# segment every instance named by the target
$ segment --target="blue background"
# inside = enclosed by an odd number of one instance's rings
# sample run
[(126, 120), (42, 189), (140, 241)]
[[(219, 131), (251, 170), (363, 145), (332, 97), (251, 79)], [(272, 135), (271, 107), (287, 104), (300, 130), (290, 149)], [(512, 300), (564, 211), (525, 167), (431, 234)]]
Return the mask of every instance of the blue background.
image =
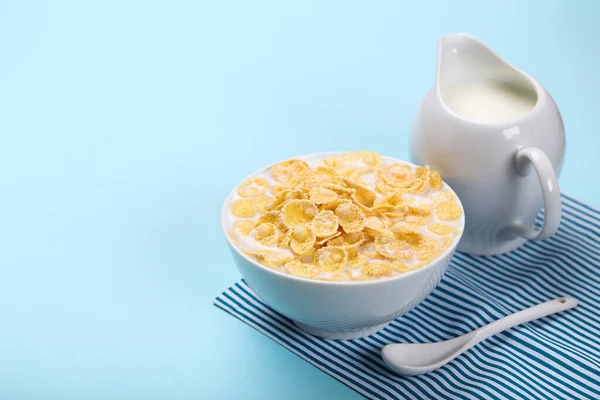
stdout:
[(219, 213), (224, 197), (246, 174), (277, 160), (308, 152), (347, 149), (368, 149), (407, 159), (407, 131), (421, 98), (434, 82), (437, 41), (442, 34), (460, 31), (474, 34), (547, 87), (561, 108), (567, 131), (567, 158), (560, 182), (562, 190), (600, 208), (600, 139), (599, 122), (600, 1), (534, 1), (280, 1), (103, 1), (89, 2), (1, 2), (0, 13), (0, 399), (120, 399), (359, 398), (357, 394), (212, 305), (212, 298), (239, 278), (221, 235)]

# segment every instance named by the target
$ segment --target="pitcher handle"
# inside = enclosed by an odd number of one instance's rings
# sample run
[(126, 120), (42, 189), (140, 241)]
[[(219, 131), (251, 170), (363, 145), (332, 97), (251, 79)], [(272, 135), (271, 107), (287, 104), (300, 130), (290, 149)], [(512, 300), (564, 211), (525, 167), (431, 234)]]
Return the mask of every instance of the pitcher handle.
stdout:
[(538, 148), (530, 147), (518, 149), (515, 155), (515, 164), (517, 171), (521, 176), (529, 175), (531, 168), (528, 166), (532, 165), (535, 170), (542, 189), (544, 205), (544, 219), (543, 224), (540, 230), (523, 226), (520, 222), (516, 222), (513, 227), (517, 234), (528, 239), (539, 240), (547, 238), (554, 234), (559, 227), (561, 216), (561, 199), (560, 190), (554, 169), (550, 161), (544, 152)]

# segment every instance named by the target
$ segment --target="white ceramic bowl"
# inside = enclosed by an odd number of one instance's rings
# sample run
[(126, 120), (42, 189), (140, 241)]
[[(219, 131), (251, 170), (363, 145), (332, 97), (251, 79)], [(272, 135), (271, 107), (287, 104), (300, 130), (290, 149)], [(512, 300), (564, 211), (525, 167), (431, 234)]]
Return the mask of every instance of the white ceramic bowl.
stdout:
[[(461, 217), (460, 233), (452, 245), (428, 265), (395, 277), (369, 281), (334, 282), (305, 279), (286, 274), (264, 266), (247, 256), (232, 242), (228, 234), (227, 216), (236, 189), (226, 199), (222, 212), (222, 226), (232, 254), (238, 269), (248, 284), (264, 302), (280, 313), (289, 318), (301, 329), (314, 335), (330, 339), (353, 339), (370, 335), (382, 329), (394, 319), (408, 312), (427, 297), (439, 283), (453, 254), (464, 229), (464, 217)], [(300, 159), (341, 155), (344, 152), (332, 152), (293, 157)], [(415, 166), (410, 163), (388, 157), (381, 158)], [(269, 166), (249, 176), (253, 176), (273, 166)], [(462, 208), (459, 199), (457, 204)]]

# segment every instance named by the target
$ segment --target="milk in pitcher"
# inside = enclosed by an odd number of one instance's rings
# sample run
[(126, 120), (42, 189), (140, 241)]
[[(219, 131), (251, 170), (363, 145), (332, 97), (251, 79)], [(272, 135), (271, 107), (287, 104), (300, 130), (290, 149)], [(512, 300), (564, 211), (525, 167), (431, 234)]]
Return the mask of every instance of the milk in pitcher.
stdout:
[(481, 81), (449, 85), (442, 93), (445, 102), (454, 112), (463, 118), (479, 122), (490, 123), (512, 120), (520, 118), (528, 114), (535, 106), (537, 99), (536, 93), (524, 87), (507, 82), (497, 81)]

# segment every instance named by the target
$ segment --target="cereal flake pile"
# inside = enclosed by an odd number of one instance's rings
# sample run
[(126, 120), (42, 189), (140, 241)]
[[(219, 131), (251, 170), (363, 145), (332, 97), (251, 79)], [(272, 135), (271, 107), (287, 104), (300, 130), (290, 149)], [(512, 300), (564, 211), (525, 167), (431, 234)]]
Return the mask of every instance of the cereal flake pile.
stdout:
[(229, 235), (239, 248), (265, 266), (303, 278), (336, 281), (357, 281), (396, 276), (429, 263), (451, 245), (459, 231), (462, 212), (453, 193), (444, 187), (440, 175), (426, 167), (412, 167), (407, 164), (384, 162), (378, 153), (358, 151), (318, 160), (313, 169), (305, 160), (295, 159), (280, 162), (263, 174), (239, 184), (230, 211), (234, 226)]

